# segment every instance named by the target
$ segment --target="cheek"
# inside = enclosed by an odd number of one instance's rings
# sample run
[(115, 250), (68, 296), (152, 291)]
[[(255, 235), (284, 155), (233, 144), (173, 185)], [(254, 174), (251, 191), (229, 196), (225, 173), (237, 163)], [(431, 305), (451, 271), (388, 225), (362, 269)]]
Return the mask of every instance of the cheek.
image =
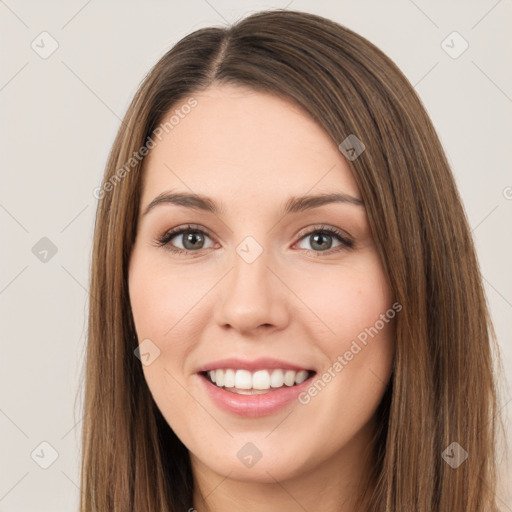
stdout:
[(135, 249), (130, 263), (129, 280), (129, 296), (138, 340), (140, 344), (148, 339), (156, 345), (158, 356), (151, 365), (143, 367), (144, 373), (152, 391), (165, 389), (172, 393), (181, 386), (188, 384), (185, 380), (192, 370), (190, 366), (190, 355), (195, 349), (212, 316), (204, 311), (206, 301), (201, 300), (215, 282), (204, 278), (197, 282), (197, 274), (191, 267), (181, 271), (171, 268), (164, 258), (158, 258), (143, 249)]
[[(319, 322), (305, 322), (300, 325), (309, 330), (309, 338), (315, 342), (325, 356), (325, 363), (315, 382), (304, 394), (301, 403), (310, 404), (324, 424), (336, 423), (336, 417), (342, 417), (356, 425), (361, 425), (370, 417), (381, 398), (390, 376), (395, 346), (394, 325), (397, 312), (393, 306), (393, 297), (377, 256), (372, 253), (356, 261), (353, 265), (334, 267), (328, 274), (319, 272), (300, 292), (308, 306), (319, 318)], [(321, 402), (330, 402), (332, 406), (329, 411), (322, 408)], [(316, 283), (314, 289), (310, 282)]]
[(153, 398), (169, 424), (180, 431), (195, 421), (188, 418), (185, 424), (179, 411), (194, 410), (195, 402), (186, 389), (183, 368), (187, 355), (192, 348), (188, 340), (192, 339), (187, 312), (196, 301), (195, 292), (184, 286), (179, 276), (169, 276), (169, 271), (144, 253), (135, 251), (132, 256), (129, 275), (129, 296), (136, 330), (139, 343), (145, 343), (151, 339), (151, 344), (147, 345), (151, 354), (151, 362), (142, 366), (145, 379)]
[(129, 276), (129, 294), (132, 311), (139, 341), (146, 338), (159, 340), (159, 343), (172, 336), (171, 332), (176, 324), (184, 317), (193, 300), (193, 291), (182, 282), (179, 275), (169, 275), (169, 270), (159, 262), (142, 251), (135, 250), (131, 262)]
[(364, 339), (365, 333), (376, 324), (383, 337), (387, 335), (385, 327), (389, 321), (382, 325), (381, 316), (392, 307), (393, 298), (377, 255), (370, 251), (362, 257), (357, 257), (352, 264), (333, 266), (326, 273), (325, 268), (309, 274), (307, 280), (302, 280), (302, 286), (297, 288), (297, 294), (303, 299), (304, 303), (313, 314), (307, 313), (312, 322), (304, 322), (300, 325), (309, 331), (310, 338), (321, 345), (324, 353), (328, 354), (331, 360), (349, 348), (351, 341), (359, 337)]
[(158, 265), (141, 251), (141, 253), (134, 252), (129, 275), (129, 295), (136, 332), (141, 352), (151, 352), (149, 364), (142, 362), (144, 375), (152, 395), (161, 410), (167, 411), (170, 404), (178, 403), (182, 408), (189, 397), (180, 392), (181, 387), (184, 362), (190, 349), (190, 333), (186, 332), (187, 320), (186, 312), (191, 306), (191, 299), (187, 298), (186, 291), (178, 277), (173, 279), (164, 268)]

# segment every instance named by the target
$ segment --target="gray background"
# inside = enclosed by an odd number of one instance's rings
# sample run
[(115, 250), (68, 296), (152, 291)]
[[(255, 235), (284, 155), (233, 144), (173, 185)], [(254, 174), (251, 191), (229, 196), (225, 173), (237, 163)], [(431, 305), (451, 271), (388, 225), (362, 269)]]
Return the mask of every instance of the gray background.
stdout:
[[(0, 292), (1, 320), (0, 395), (0, 512), (78, 510), (81, 419), (79, 386), (85, 342), (88, 295), (88, 273), (96, 200), (91, 193), (100, 183), (106, 158), (124, 112), (146, 71), (177, 41), (195, 29), (211, 25), (221, 25), (263, 8), (287, 7), (324, 15), (350, 28), (372, 41), (397, 63), (415, 87), (434, 122), (447, 153), (470, 220), (506, 372), (512, 369), (510, 334), (512, 306), (511, 243), (512, 187), (510, 142), (512, 138), (512, 73), (507, 56), (512, 54), (511, 20), (512, 8), (510, 0), (431, 2), (424, 0), (318, 2), (297, 0), (280, 2), (204, 0), (182, 2), (146, 1), (91, 1), (48, 2), (0, 0), (1, 68), (0, 84), (2, 185), (0, 196), (0, 219), (2, 230)], [(511, 384), (503, 389), (500, 404), (508, 418), (512, 417)], [(498, 493), (504, 509), (512, 511), (511, 491), (504, 486)], [(470, 44), (468, 50), (453, 59), (463, 43), (452, 36), (442, 43), (455, 30)], [(52, 448), (40, 444), (47, 441), (59, 457), (45, 470), (40, 466), (52, 463)], [(47, 57), (54, 39), (59, 44), (55, 52)]]

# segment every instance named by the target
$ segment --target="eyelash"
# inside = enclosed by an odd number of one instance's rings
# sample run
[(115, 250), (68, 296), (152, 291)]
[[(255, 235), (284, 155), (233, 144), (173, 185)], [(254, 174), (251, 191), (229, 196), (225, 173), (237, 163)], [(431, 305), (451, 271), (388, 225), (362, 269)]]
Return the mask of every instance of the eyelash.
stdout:
[[(308, 252), (312, 253), (319, 257), (325, 254), (330, 254), (349, 249), (354, 248), (354, 242), (341, 231), (335, 228), (328, 226), (320, 225), (299, 237), (299, 241), (313, 234), (317, 233), (330, 235), (338, 239), (342, 243), (338, 246), (325, 251), (316, 251), (308, 249), (302, 249)], [(211, 238), (209, 234), (205, 231), (196, 226), (190, 224), (186, 226), (176, 228), (165, 233), (160, 237), (155, 240), (155, 245), (159, 247), (164, 247), (174, 253), (183, 255), (196, 252), (198, 253), (202, 250), (192, 251), (174, 247), (169, 242), (177, 236), (188, 232), (199, 233), (206, 235)]]

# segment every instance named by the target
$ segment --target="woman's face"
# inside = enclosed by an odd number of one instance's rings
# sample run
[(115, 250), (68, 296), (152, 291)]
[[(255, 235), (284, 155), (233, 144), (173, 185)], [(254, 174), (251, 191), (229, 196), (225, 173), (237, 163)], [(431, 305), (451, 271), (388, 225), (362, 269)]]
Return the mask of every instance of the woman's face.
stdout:
[[(394, 348), (392, 295), (373, 241), (360, 193), (343, 154), (320, 127), (305, 113), (285, 100), (244, 87), (216, 86), (194, 95), (194, 108), (175, 107), (166, 120), (178, 109), (172, 128), (158, 140), (146, 159), (137, 236), (130, 261), (129, 290), (145, 378), (154, 399), (167, 422), (189, 450), (194, 470), (228, 476), (237, 480), (268, 482), (280, 481), (333, 464), (348, 464), (359, 459), (374, 430), (372, 419), (390, 376)], [(338, 194), (339, 201), (298, 200), (304, 196)], [(167, 235), (171, 230), (189, 229), (186, 233)], [(172, 194), (195, 195), (190, 200)]]

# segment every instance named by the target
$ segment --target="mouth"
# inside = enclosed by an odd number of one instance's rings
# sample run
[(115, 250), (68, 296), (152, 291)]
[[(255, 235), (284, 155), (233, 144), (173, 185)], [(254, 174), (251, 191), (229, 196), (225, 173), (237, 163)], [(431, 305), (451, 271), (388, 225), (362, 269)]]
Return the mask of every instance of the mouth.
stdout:
[(299, 395), (311, 385), (312, 378), (317, 374), (316, 370), (281, 359), (261, 357), (253, 360), (230, 357), (208, 363), (196, 369), (196, 373), (206, 397), (218, 408), (227, 413), (240, 417), (263, 417), (279, 413), (298, 400)]
[(313, 370), (297, 370), (276, 368), (270, 369), (261, 369), (254, 371), (244, 369), (224, 368), (198, 372), (200, 375), (210, 383), (219, 388), (229, 392), (241, 395), (261, 395), (276, 392), (288, 388), (297, 387), (313, 377), (317, 373)]

